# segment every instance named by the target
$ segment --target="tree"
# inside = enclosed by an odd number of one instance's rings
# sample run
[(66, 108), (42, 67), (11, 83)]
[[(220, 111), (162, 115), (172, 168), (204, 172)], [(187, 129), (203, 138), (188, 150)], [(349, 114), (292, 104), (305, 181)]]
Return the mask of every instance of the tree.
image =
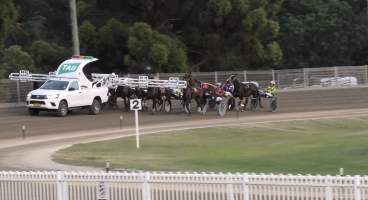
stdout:
[(15, 72), (19, 72), (19, 70), (28, 70), (33, 73), (38, 71), (34, 68), (34, 64), (32, 58), (27, 52), (23, 51), (21, 47), (16, 45), (14, 45), (4, 50), (2, 58), (0, 63), (0, 77), (3, 78), (7, 78), (10, 73)]
[(129, 34), (128, 44), (129, 54), (125, 56), (125, 64), (129, 66), (133, 66), (132, 70), (133, 69), (137, 72), (144, 72), (147, 66), (152, 66), (152, 72), (175, 72), (186, 71), (187, 67), (186, 59), (185, 46), (177, 40), (168, 36), (153, 30), (148, 24), (141, 22), (136, 22), (131, 28)]
[(49, 43), (45, 41), (41, 40), (40, 40), (33, 42), (30, 48), (30, 50), (32, 57), (33, 58), (38, 71), (40, 71), (43, 73), (47, 73), (56, 69), (57, 66), (68, 56), (66, 51), (65, 48), (58, 45), (54, 43)]
[(280, 15), (281, 32), (280, 37), (280, 44), (286, 56), (282, 67), (313, 67), (366, 64), (368, 60), (366, 55), (360, 57), (368, 45), (368, 40), (366, 36), (368, 33), (368, 26), (366, 12), (366, 2), (361, 0), (356, 1), (340, 0), (324, 0), (302, 1), (285, 0), (284, 6)]
[(4, 47), (3, 46), (3, 43), (8, 34), (15, 22), (17, 18), (17, 11), (15, 6), (13, 0), (2, 0), (0, 4), (0, 48)]
[(283, 0), (264, 1), (254, 0), (210, 0), (208, 1), (197, 1), (191, 7), (194, 11), (185, 21), (182, 39), (188, 48), (189, 58), (194, 69), (199, 69), (203, 71), (224, 70), (254, 69), (276, 67), (282, 60), (282, 52), (277, 41), (279, 30), (279, 25), (277, 19), (277, 15)]
[(121, 22), (115, 19), (109, 19), (107, 23), (98, 30), (98, 41), (97, 43), (98, 47), (97, 51), (97, 55), (101, 60), (101, 66), (105, 66), (101, 70), (107, 72), (111, 72), (112, 70), (127, 71), (124, 67), (124, 56), (127, 52), (127, 43), (129, 31), (129, 25)]
[(86, 20), (87, 21), (83, 21), (83, 22), (79, 29), (81, 45), (81, 49), (82, 54), (87, 55), (94, 55), (98, 52), (94, 49), (96, 48), (97, 36), (98, 36), (97, 33), (96, 28), (90, 21)]

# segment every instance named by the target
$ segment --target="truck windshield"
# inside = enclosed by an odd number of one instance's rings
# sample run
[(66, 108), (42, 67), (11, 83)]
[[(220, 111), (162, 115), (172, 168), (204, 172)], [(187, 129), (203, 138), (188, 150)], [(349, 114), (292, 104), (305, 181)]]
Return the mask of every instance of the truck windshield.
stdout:
[(67, 81), (59, 81), (53, 80), (49, 80), (43, 84), (40, 88), (40, 89), (53, 90), (65, 90), (67, 87), (69, 82)]

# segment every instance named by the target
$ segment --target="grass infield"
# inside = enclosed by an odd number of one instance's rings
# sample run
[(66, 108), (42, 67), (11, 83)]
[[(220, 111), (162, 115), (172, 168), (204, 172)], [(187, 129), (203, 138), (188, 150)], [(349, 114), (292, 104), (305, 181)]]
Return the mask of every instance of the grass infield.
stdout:
[(173, 171), (255, 172), (273, 173), (314, 174), (337, 174), (340, 168), (344, 168), (346, 174), (368, 174), (368, 117), (360, 117), (362, 118), (334, 119), (263, 124), (252, 127), (232, 127), (210, 128), (150, 135), (141, 136), (141, 149), (137, 150), (135, 146), (135, 137), (83, 144), (76, 144), (69, 148), (58, 151), (52, 156), (55, 161), (67, 164), (103, 167), (108, 160), (113, 168), (148, 170)]

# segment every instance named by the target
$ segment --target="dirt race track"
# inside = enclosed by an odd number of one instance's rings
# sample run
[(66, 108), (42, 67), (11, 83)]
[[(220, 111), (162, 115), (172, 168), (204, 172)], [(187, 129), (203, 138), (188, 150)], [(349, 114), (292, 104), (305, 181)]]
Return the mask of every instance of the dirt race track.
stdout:
[[(0, 108), (0, 169), (66, 169), (60, 166), (50, 167), (47, 158), (45, 162), (36, 159), (47, 155), (42, 154), (42, 147), (51, 151), (63, 146), (82, 141), (107, 138), (116, 138), (123, 132), (126, 134), (132, 134), (133, 130), (134, 116), (132, 112), (124, 112), (121, 110), (105, 110), (102, 114), (95, 116), (88, 115), (86, 111), (75, 111), (70, 116), (62, 118), (54, 116), (53, 113), (43, 113), (39, 116), (34, 117), (28, 116), (26, 108)], [(210, 112), (204, 115), (193, 112), (193, 116), (188, 116), (184, 114), (180, 106), (177, 106), (172, 113), (140, 113), (140, 124), (142, 127), (142, 132), (158, 132), (162, 130), (178, 130), (187, 128), (222, 125), (235, 125), (239, 122), (242, 123), (261, 123), (269, 121), (282, 120), (288, 120), (308, 118), (329, 117), (342, 117), (346, 115), (368, 115), (368, 94), (368, 87), (361, 87), (357, 88), (349, 88), (310, 90), (283, 91), (279, 93), (278, 98), (279, 110), (275, 113), (267, 112), (268, 104), (265, 100), (264, 104), (265, 108), (254, 112), (245, 111), (240, 113), (240, 117), (238, 122), (237, 121), (235, 112), (227, 113), (226, 117), (220, 118), (216, 112)], [(27, 126), (26, 139), (22, 139), (21, 126), (23, 125)], [(119, 129), (119, 119), (120, 115), (124, 115), (123, 126), (123, 131)], [(14, 162), (14, 156), (18, 157), (17, 162)]]

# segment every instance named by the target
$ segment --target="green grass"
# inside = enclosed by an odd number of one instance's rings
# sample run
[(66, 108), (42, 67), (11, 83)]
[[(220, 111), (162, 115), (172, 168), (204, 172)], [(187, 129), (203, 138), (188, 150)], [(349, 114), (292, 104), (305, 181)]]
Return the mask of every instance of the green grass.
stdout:
[(261, 125), (257, 127), (227, 127), (181, 131), (168, 134), (145, 135), (141, 137), (141, 149), (137, 150), (135, 146), (135, 136), (121, 139), (83, 144), (78, 144), (66, 149), (58, 151), (53, 157), (56, 161), (68, 164), (103, 167), (105, 162), (110, 161), (114, 168), (153, 170), (237, 172), (247, 172), (321, 174), (337, 174), (340, 167), (345, 168), (346, 174), (368, 174), (368, 118), (353, 118), (351, 119), (341, 119), (310, 121), (306, 121)]

